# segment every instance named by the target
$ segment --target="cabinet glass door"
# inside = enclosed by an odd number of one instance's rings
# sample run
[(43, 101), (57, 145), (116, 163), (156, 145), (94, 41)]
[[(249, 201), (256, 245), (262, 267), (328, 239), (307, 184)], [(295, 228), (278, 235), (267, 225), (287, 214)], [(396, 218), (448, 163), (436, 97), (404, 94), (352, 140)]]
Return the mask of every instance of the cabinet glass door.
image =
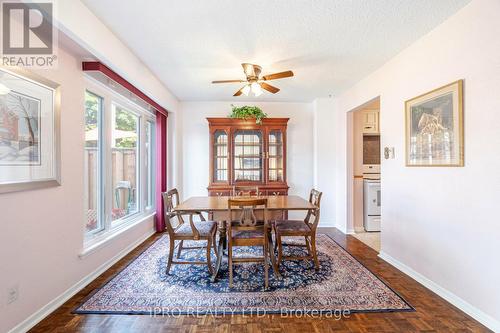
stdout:
[(283, 182), (283, 134), (281, 130), (269, 130), (268, 144), (269, 148), (268, 157), (268, 161), (269, 165), (268, 170), (269, 173), (268, 178), (270, 182)]
[(263, 147), (262, 132), (259, 130), (237, 130), (234, 135), (234, 159), (233, 163), (234, 167), (234, 179), (236, 182), (240, 181), (261, 182), (263, 179), (263, 161), (262, 157)]
[(214, 134), (214, 145), (213, 149), (214, 167), (213, 166), (214, 173), (213, 177), (215, 182), (228, 182), (228, 136), (226, 131), (222, 130), (216, 130)]

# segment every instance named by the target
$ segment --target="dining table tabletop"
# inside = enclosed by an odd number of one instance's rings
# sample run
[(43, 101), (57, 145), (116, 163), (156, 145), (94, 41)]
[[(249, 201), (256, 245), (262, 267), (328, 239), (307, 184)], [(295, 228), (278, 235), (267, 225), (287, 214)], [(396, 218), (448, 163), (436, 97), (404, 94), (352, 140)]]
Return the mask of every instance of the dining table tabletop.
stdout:
[[(181, 203), (175, 207), (175, 211), (192, 212), (201, 211), (206, 212), (227, 211), (228, 207), (228, 199), (235, 198), (230, 196), (194, 196), (196, 197), (191, 197)], [(307, 200), (299, 196), (293, 195), (274, 195), (268, 196), (251, 197), (254, 198), (268, 198), (267, 210), (306, 210), (315, 209), (316, 207)]]
[[(226, 223), (228, 207), (228, 199), (235, 198), (231, 196), (197, 196), (191, 197), (177, 205), (173, 210), (183, 214), (192, 214), (200, 212), (206, 212), (211, 214), (211, 219), (219, 222), (219, 233), (218, 256), (212, 280), (215, 281), (221, 266), (222, 259), (226, 245)], [(260, 196), (251, 198), (268, 198), (267, 210), (273, 212), (305, 211), (317, 209), (317, 207), (302, 197), (295, 195), (273, 195), (271, 196)], [(273, 269), (276, 275), (280, 277), (274, 251), (270, 251), (270, 256)], [(274, 249), (271, 232), (268, 236), (270, 244), (270, 249)]]

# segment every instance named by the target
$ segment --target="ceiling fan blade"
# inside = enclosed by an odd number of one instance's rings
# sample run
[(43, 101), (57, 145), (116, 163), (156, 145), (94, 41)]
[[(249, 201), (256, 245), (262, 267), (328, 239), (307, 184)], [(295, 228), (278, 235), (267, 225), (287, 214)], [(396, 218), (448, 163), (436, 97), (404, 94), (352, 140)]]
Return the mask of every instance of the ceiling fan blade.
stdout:
[(261, 82), (260, 84), (262, 88), (274, 94), (280, 91), (280, 89), (271, 85), (268, 84), (264, 82)]
[(213, 84), (220, 83), (238, 83), (247, 82), (243, 80), (218, 80), (216, 81), (212, 81)]
[(249, 63), (244, 63), (240, 64), (242, 65), (244, 72), (247, 77), (254, 77), (255, 75), (254, 65)]
[(288, 77), (292, 77), (294, 75), (292, 71), (286, 71), (282, 72), (272, 74), (266, 75), (265, 75), (261, 78), (264, 80), (272, 80), (284, 78)]
[(239, 96), (243, 94), (243, 91), (242, 91), (244, 87), (240, 88), (233, 96)]

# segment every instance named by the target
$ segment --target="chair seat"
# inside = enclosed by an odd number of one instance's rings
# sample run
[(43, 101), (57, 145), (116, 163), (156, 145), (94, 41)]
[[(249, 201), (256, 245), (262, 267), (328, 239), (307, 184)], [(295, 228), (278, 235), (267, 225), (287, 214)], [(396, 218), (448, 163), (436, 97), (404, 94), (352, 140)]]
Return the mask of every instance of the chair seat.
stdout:
[[(241, 221), (232, 221), (232, 226), (236, 227), (241, 226), (242, 226), (240, 222)], [(264, 221), (262, 220), (257, 220), (255, 225), (257, 226), (261, 226), (264, 225)]]
[[(194, 224), (196, 228), (199, 232), (200, 236), (205, 237), (211, 236), (215, 231), (217, 227), (217, 222), (211, 221), (195, 221)], [(176, 228), (175, 235), (178, 236), (193, 236), (193, 233), (191, 227), (189, 223), (183, 223), (177, 230)]]
[(247, 239), (264, 238), (265, 235), (263, 230), (234, 230), (232, 234), (232, 238)]
[(298, 234), (296, 233), (305, 234), (311, 232), (311, 229), (307, 223), (306, 223), (302, 220), (278, 220), (274, 222), (274, 223), (276, 231), (281, 234)]

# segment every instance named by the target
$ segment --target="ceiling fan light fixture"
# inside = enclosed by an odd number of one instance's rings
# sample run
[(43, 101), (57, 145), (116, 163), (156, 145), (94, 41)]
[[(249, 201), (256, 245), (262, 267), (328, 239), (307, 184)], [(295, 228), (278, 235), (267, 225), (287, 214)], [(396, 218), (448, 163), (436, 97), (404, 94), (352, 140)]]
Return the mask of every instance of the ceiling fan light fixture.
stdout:
[(256, 97), (260, 96), (265, 90), (273, 94), (279, 93), (280, 89), (267, 83), (267, 81), (286, 78), (294, 76), (293, 72), (290, 70), (272, 74), (265, 75), (261, 77), (262, 67), (256, 64), (242, 63), (243, 70), (246, 77), (245, 80), (238, 79), (224, 80), (218, 80), (212, 81), (213, 84), (226, 83), (242, 83), (246, 84), (232, 95), (236, 97), (243, 95), (248, 96), (251, 92)]
[(251, 88), (249, 84), (245, 85), (242, 89), (242, 93), (246, 96), (248, 96), (249, 92), (250, 92)]
[(251, 90), (254, 94), (257, 97), (261, 95), (262, 93), (262, 89), (259, 83), (255, 82), (254, 81), (251, 85)]

